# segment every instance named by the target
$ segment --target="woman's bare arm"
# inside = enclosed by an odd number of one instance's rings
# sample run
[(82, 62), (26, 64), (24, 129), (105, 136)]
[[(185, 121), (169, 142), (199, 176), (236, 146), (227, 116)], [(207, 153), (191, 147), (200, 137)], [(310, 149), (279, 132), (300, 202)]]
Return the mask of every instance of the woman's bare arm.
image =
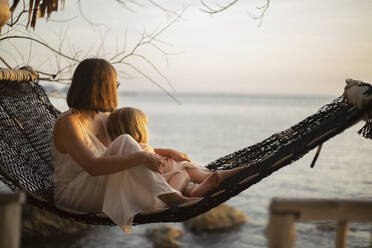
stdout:
[(138, 152), (127, 155), (96, 157), (88, 146), (84, 141), (84, 135), (81, 129), (79, 121), (72, 115), (68, 114), (60, 117), (57, 121), (54, 128), (54, 135), (53, 140), (56, 148), (59, 152), (70, 155), (75, 162), (91, 175), (95, 176), (111, 174), (142, 164), (155, 171), (159, 171), (160, 173), (163, 159), (157, 154), (146, 152)]

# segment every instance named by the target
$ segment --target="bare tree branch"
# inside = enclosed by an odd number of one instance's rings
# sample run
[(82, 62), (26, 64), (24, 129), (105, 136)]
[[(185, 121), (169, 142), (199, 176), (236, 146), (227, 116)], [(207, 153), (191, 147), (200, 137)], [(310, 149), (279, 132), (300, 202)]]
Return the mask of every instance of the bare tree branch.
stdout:
[(55, 53), (70, 60), (76, 62), (80, 62), (77, 59), (64, 54), (55, 49), (51, 47), (47, 44), (36, 39), (32, 37), (22, 36), (15, 35), (13, 36), (8, 36), (1, 38), (0, 37), (0, 42), (4, 40), (13, 39), (22, 39), (31, 40), (42, 45)]
[(74, 20), (78, 18), (78, 16), (73, 16), (73, 17), (61, 20), (59, 20), (48, 18), (47, 22), (48, 20), (48, 22), (63, 23), (68, 22)]
[[(100, 42), (95, 42), (90, 46), (81, 50), (68, 41), (68, 36), (67, 29), (59, 33), (59, 42), (57, 47), (50, 45), (50, 41), (45, 40), (34, 31), (23, 31), (27, 26), (23, 23), (28, 23), (31, 17), (27, 19), (25, 13), (36, 13), (33, 8), (25, 5), (25, 1), (23, 0), (23, 7), (12, 15), (12, 20), (7, 24), (8, 28), (7, 32), (0, 35), (0, 43), (7, 41), (10, 45), (12, 52), (5, 51), (10, 56), (0, 57), (0, 59), (6, 66), (11, 67), (5, 60), (9, 58), (13, 59), (18, 67), (20, 59), (23, 63), (30, 64), (34, 59), (35, 48), (40, 45), (44, 50), (49, 51), (54, 54), (54, 58), (49, 56), (37, 65), (36, 71), (42, 76), (39, 80), (65, 84), (66, 86), (70, 81), (73, 68), (82, 60), (94, 53), (98, 56), (105, 58), (109, 57), (108, 61), (116, 65), (118, 72), (122, 73), (127, 79), (132, 79), (138, 75), (145, 78), (156, 86), (178, 103), (180, 102), (160, 84), (165, 81), (169, 87), (174, 91), (174, 88), (169, 80), (156, 64), (153, 63), (151, 58), (139, 49), (145, 47), (149, 48), (153, 51), (158, 52), (164, 57), (168, 66), (168, 60), (167, 56), (172, 54), (162, 47), (172, 45), (158, 38), (175, 23), (180, 19), (185, 9), (177, 12), (166, 8), (157, 3), (156, 0), (144, 0), (167, 14), (167, 18), (173, 18), (164, 26), (160, 26), (149, 33), (143, 32), (136, 43), (128, 50), (128, 41), (127, 28), (124, 33), (124, 46), (117, 46), (114, 52), (106, 50), (105, 43), (108, 36), (109, 28), (99, 30)], [(83, 11), (82, 4), (82, 0), (77, 0), (81, 18), (82, 18), (94, 29), (101, 26), (108, 27), (103, 24), (95, 23), (88, 18)], [(137, 0), (116, 0), (125, 6), (131, 5), (142, 6)], [(76, 19), (76, 16), (65, 20), (48, 20), (52, 22), (67, 22)], [(29, 45), (25, 46), (17, 40), (30, 41)], [(133, 64), (135, 61), (140, 62), (139, 66)], [(129, 61), (130, 58), (135, 58), (134, 62)], [(150, 73), (145, 70), (150, 68)], [(17, 55), (15, 58), (14, 53)]]
[(18, 23), (20, 19), (23, 14), (28, 13), (28, 10), (25, 9), (21, 11), (18, 15), (14, 21), (13, 20), (13, 12), (12, 15), (11, 22), (7, 24), (9, 27), (12, 27)]
[(134, 10), (129, 7), (127, 3), (129, 3), (136, 6), (142, 7), (144, 6), (140, 4), (135, 0), (116, 0), (117, 4), (118, 3), (128, 10), (134, 12)]
[(154, 69), (168, 84), (174, 91), (175, 89), (171, 83), (166, 76), (162, 74), (160, 70), (148, 59), (145, 56), (137, 54), (133, 54), (133, 56), (138, 57), (142, 59)]
[(17, 60), (13, 55), (13, 54), (6, 50), (2, 48), (0, 48), (1, 50), (9, 55), (11, 59), (13, 59), (15, 64), (17, 64)]
[(55, 79), (48, 77), (40, 77), (39, 80), (41, 81), (45, 81), (57, 83), (66, 85), (70, 85), (70, 83), (69, 82), (73, 79), (71, 78), (65, 78)]
[(225, 5), (221, 5), (217, 3), (216, 4), (218, 8), (213, 8), (209, 5), (204, 2), (206, 1), (200, 0), (201, 4), (206, 8), (200, 10), (209, 14), (216, 14), (221, 12), (229, 8), (238, 2), (240, 0), (234, 0), (230, 2)]
[(266, 0), (266, 3), (262, 6), (256, 7), (257, 9), (260, 13), (258, 15), (254, 15), (253, 13), (248, 12), (248, 13), (254, 20), (258, 20), (259, 21), (258, 26), (260, 27), (262, 25), (264, 18), (265, 15), (267, 10), (269, 9), (270, 4), (270, 0)]
[(168, 92), (168, 91), (155, 81), (149, 76), (143, 72), (133, 65), (129, 63), (124, 62), (122, 63), (133, 69), (138, 73), (140, 74), (147, 79), (152, 83), (162, 90), (163, 92), (173, 99), (176, 103), (181, 104), (179, 100), (173, 95)]
[(32, 47), (32, 40), (30, 40), (29, 52), (28, 56), (27, 61), (25, 64), (29, 65), (31, 61)]
[(24, 62), (23, 54), (21, 52), (17, 47), (18, 46), (15, 46), (12, 42), (8, 41), (8, 42), (14, 49), (23, 60), (22, 62)]
[(105, 24), (99, 23), (95, 23), (93, 22), (84, 14), (81, 3), (81, 0), (77, 0), (77, 2), (79, 9), (80, 14), (85, 21), (94, 29), (97, 27), (104, 26), (102, 27), (107, 27), (107, 25)]
[[(213, 15), (211, 14), (216, 14), (222, 12), (236, 4), (239, 0), (234, 0), (222, 6), (219, 2), (215, 3), (216, 7), (212, 7), (203, 0), (199, 0), (204, 7), (205, 8), (200, 10), (204, 12)], [(259, 6), (255, 9), (259, 12), (258, 14), (254, 14), (248, 11), (248, 15), (250, 15), (254, 20), (258, 20), (258, 26), (259, 28), (262, 24), (266, 13), (269, 8), (270, 4), (270, 0), (265, 0), (266, 2), (263, 6)]]
[(10, 69), (12, 69), (10, 65), (0, 56), (0, 60)]
[[(164, 12), (168, 19), (169, 22), (169, 19), (173, 19), (178, 18), (178, 11), (180, 10), (171, 10), (167, 8), (164, 7), (156, 2), (152, 0), (148, 0), (148, 2), (157, 8)], [(185, 7), (184, 8), (185, 10)]]

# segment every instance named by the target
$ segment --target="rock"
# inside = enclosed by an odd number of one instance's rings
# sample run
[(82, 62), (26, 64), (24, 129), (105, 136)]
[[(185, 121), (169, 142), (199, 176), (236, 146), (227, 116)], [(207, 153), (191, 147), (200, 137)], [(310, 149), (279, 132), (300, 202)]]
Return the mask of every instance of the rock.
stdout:
[(58, 216), (53, 213), (49, 212), (28, 204), (24, 204), (23, 207), (22, 220), (23, 218), (22, 233), (22, 239), (33, 238), (38, 237), (38, 238), (54, 236), (58, 236), (62, 234), (72, 234), (76, 233), (92, 228), (91, 226), (75, 222), (70, 221), (62, 218)]
[(178, 248), (182, 246), (183, 244), (175, 239), (179, 238), (183, 235), (183, 231), (180, 230), (172, 226), (166, 225), (162, 225), (154, 228), (150, 228), (146, 230), (146, 235), (153, 243), (153, 247), (156, 248)]
[(316, 228), (318, 231), (325, 232), (334, 232), (336, 229), (335, 223), (333, 222), (320, 222), (322, 223), (318, 223), (316, 224)]
[[(315, 226), (318, 231), (325, 232), (334, 232), (336, 231), (337, 223), (332, 221), (330, 222), (326, 221), (326, 222), (315, 223)], [(358, 230), (354, 227), (349, 225), (348, 228), (351, 231), (356, 231)]]
[(219, 231), (227, 231), (235, 227), (237, 227), (249, 220), (247, 216), (242, 212), (238, 210), (224, 204), (222, 204), (211, 210), (207, 212), (189, 220), (183, 223), (185, 226), (194, 233), (210, 232)]

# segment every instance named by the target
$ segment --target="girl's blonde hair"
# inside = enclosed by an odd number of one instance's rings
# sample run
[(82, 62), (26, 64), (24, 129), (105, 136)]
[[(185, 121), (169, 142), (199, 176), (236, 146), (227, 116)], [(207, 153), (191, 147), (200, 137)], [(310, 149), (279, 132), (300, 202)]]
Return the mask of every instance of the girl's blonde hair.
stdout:
[(125, 108), (120, 108), (111, 113), (108, 119), (107, 124), (107, 128), (108, 134), (112, 140), (123, 134), (127, 134), (132, 136), (138, 143), (148, 143), (147, 116), (140, 110), (135, 108), (129, 107), (123, 107)]

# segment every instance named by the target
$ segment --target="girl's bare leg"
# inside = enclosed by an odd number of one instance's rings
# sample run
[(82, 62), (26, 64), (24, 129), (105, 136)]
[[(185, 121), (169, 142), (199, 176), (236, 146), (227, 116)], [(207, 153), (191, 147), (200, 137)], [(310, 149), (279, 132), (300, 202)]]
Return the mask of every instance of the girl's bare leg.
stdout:
[(174, 206), (191, 201), (197, 200), (200, 198), (194, 197), (186, 197), (179, 193), (183, 191), (190, 181), (190, 178), (186, 171), (182, 170), (179, 171), (176, 171), (169, 173), (165, 176), (169, 177), (169, 181), (167, 180), (169, 185), (173, 188), (179, 191), (179, 192), (174, 192), (167, 194), (165, 194), (158, 196), (161, 200), (165, 202), (170, 207)]
[(226, 170), (222, 170), (218, 171), (220, 175), (221, 181), (223, 181), (228, 178), (242, 170), (247, 168), (251, 166), (250, 165), (247, 165), (239, 167), (232, 169)]
[(210, 171), (202, 170), (198, 168), (185, 168), (186, 171), (190, 177), (190, 181), (197, 183), (200, 183), (204, 181), (211, 173)]
[(162, 173), (161, 174), (165, 179), (168, 183), (172, 177), (178, 172), (176, 171), (172, 171), (174, 172)]
[(174, 171), (172, 176), (169, 178), (168, 183), (170, 186), (178, 191), (182, 192), (188, 184), (190, 182), (190, 178), (187, 172), (183, 170), (178, 170), (180, 171)]
[(205, 194), (219, 186), (221, 181), (220, 177), (219, 172), (215, 171), (216, 172), (210, 172), (206, 179), (204, 181), (197, 186), (192, 189), (190, 195), (192, 197), (201, 197), (205, 195)]
[(222, 170), (213, 172), (209, 172), (209, 174), (199, 185), (195, 187), (191, 190), (190, 195), (192, 197), (201, 197), (208, 193), (210, 191), (218, 187), (222, 181), (244, 169), (248, 167), (247, 166), (244, 166), (240, 167), (228, 170)]

